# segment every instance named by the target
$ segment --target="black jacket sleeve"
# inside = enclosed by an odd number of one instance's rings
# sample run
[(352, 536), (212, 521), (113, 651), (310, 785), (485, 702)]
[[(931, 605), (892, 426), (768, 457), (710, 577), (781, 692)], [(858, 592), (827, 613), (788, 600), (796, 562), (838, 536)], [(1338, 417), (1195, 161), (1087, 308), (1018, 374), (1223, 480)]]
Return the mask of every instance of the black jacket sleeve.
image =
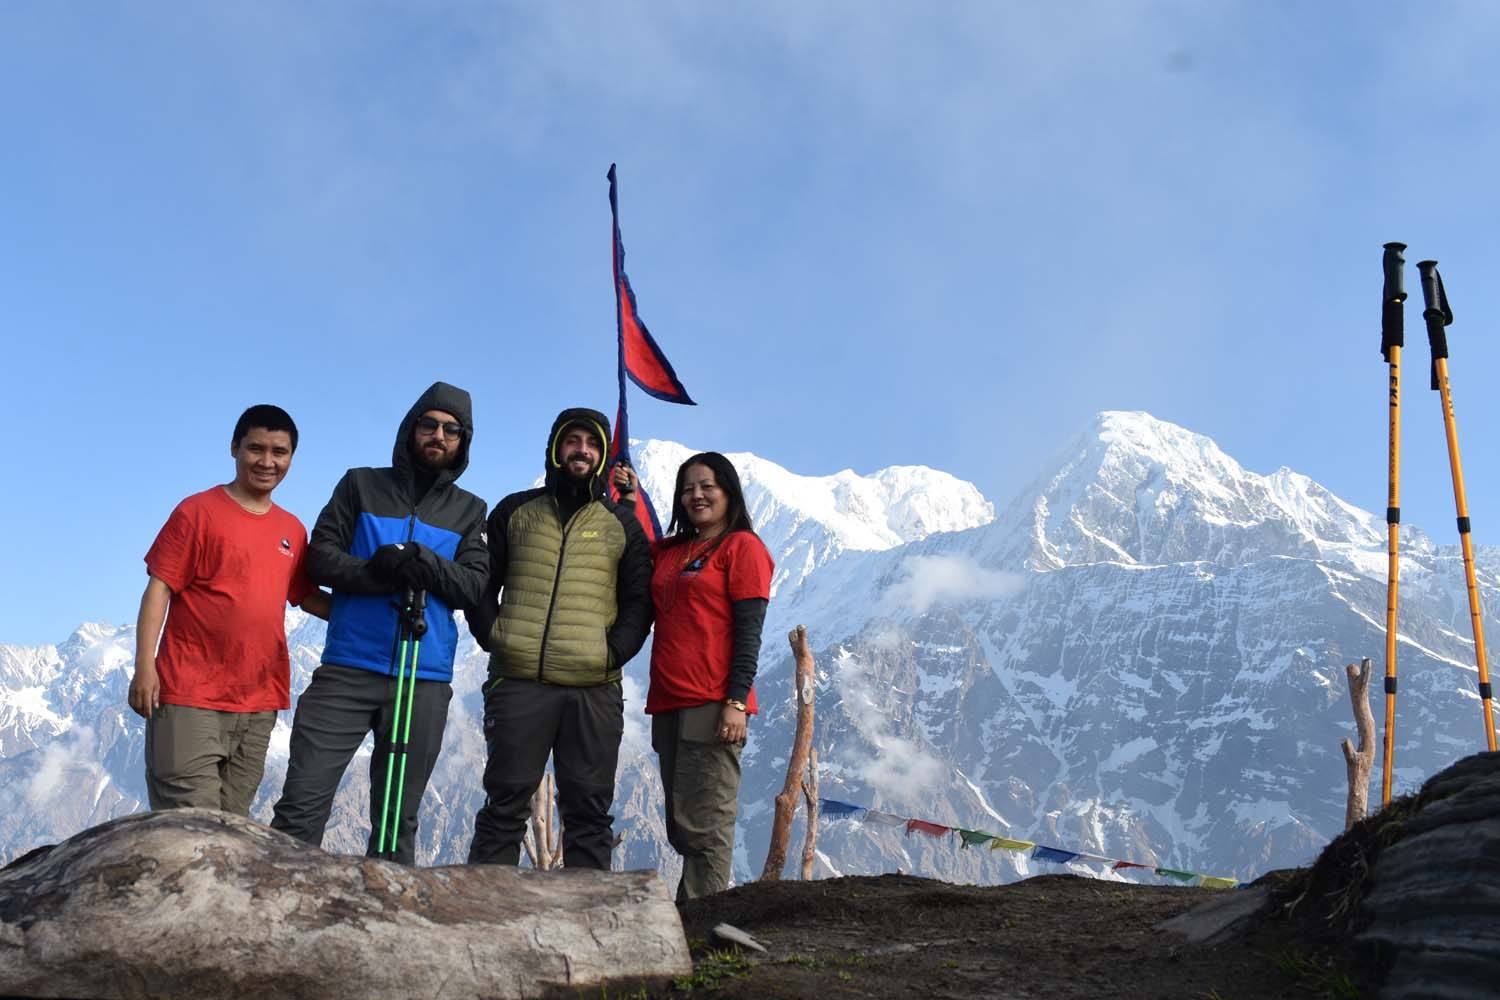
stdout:
[(733, 635), (727, 697), (742, 702), (746, 700), (755, 679), (765, 617), (769, 601), (763, 598), (748, 598), (732, 602), (731, 608)]
[(470, 608), (480, 603), (488, 576), (489, 557), (483, 538), (486, 526), (482, 501), (474, 498), (474, 512), (451, 560), (443, 558), (426, 546), (419, 547), (418, 558), (423, 562), (427, 578), (432, 581), (428, 588), (453, 608)]
[(350, 554), (350, 550), (359, 513), (358, 489), (354, 481), (356, 470), (348, 470), (335, 487), (332, 496), (319, 515), (312, 531), (306, 557), (306, 572), (312, 583), (350, 594), (382, 594), (395, 592), (395, 586), (380, 579), (370, 571), (367, 560)]
[(510, 496), (496, 505), (486, 523), (487, 545), (487, 572), (476, 603), (471, 607), (467, 607), (465, 614), (470, 632), (481, 647), (488, 652), (491, 631), (498, 614), (499, 595), (503, 585), (508, 562), (508, 521), (515, 506)]
[(632, 509), (611, 505), (614, 512), (624, 526), (626, 545), (617, 570), (616, 593), (618, 610), (614, 625), (608, 631), (606, 641), (612, 661), (611, 668), (621, 668), (639, 651), (648, 636), (653, 617), (653, 609), (650, 588), (653, 569), (649, 542)]

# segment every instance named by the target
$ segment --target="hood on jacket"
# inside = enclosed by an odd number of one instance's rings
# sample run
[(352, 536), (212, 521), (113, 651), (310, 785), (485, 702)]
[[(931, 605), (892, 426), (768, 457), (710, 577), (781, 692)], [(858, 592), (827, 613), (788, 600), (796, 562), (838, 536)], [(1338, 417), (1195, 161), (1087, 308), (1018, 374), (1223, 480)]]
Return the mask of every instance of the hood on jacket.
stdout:
[(463, 428), (458, 450), (452, 464), (438, 473), (433, 488), (455, 481), (467, 467), (474, 430), (471, 397), (467, 391), (444, 382), (439, 381), (432, 384), (416, 401), (402, 420), (397, 433), (393, 454), (393, 467), (408, 475), (415, 475), (415, 466), (410, 447), (417, 418), (429, 410), (439, 410), (452, 414)]
[(588, 481), (588, 496), (596, 498), (604, 495), (606, 488), (605, 473), (610, 447), (610, 421), (601, 412), (589, 408), (577, 407), (563, 410), (556, 418), (549, 433), (545, 460), (546, 486), (549, 491), (556, 493), (564, 483), (572, 482), (562, 470), (557, 448), (564, 431), (575, 424), (586, 427), (599, 436), (602, 444), (601, 460)]

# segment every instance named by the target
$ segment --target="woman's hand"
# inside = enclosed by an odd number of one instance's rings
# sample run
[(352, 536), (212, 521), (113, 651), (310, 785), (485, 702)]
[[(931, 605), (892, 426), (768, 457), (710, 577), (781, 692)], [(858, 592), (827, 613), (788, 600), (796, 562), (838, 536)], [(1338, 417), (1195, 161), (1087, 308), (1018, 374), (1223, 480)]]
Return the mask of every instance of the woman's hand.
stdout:
[(744, 743), (747, 736), (747, 713), (726, 703), (721, 710), (718, 731), (718, 737), (722, 743)]

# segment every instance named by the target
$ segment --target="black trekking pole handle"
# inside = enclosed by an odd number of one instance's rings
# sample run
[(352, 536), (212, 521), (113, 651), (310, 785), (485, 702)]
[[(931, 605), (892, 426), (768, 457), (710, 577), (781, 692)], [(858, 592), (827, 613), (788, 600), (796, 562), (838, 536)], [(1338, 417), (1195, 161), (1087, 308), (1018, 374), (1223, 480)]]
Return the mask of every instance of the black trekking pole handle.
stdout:
[(1381, 328), (1381, 351), (1385, 361), (1390, 362), (1390, 347), (1404, 347), (1404, 312), (1402, 307), (1407, 297), (1404, 287), (1404, 258), (1402, 253), (1406, 248), (1405, 244), (1398, 242), (1384, 243), (1383, 267), (1384, 277)]
[(1431, 390), (1440, 390), (1437, 366), (1438, 359), (1447, 359), (1449, 355), (1445, 327), (1453, 322), (1453, 315), (1435, 259), (1418, 262), (1418, 267), (1425, 306), (1423, 316), (1425, 322), (1431, 351), (1432, 365)]
[(419, 640), (426, 634), (428, 626), (425, 617), (425, 612), (427, 595), (425, 589), (421, 589), (414, 592), (408, 591), (409, 598), (408, 602), (409, 616), (408, 627), (413, 638)]

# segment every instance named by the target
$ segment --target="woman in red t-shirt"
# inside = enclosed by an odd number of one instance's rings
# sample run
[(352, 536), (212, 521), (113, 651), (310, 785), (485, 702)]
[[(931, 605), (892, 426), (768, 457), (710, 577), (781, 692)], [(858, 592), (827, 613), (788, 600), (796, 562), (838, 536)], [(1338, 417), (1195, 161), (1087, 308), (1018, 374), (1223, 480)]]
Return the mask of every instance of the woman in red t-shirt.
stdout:
[[(678, 470), (668, 535), (655, 545), (652, 586), (655, 625), (646, 711), (652, 718), (652, 745), (658, 756), (664, 791), (668, 840), (684, 861), (677, 895), (679, 902), (727, 889), (730, 877), (742, 748), (746, 740), (748, 716), (757, 713), (753, 685), (774, 564), (752, 527), (737, 472), (727, 458), (715, 451), (693, 455)], [(624, 500), (633, 498), (633, 473), (623, 468), (615, 478)]]

